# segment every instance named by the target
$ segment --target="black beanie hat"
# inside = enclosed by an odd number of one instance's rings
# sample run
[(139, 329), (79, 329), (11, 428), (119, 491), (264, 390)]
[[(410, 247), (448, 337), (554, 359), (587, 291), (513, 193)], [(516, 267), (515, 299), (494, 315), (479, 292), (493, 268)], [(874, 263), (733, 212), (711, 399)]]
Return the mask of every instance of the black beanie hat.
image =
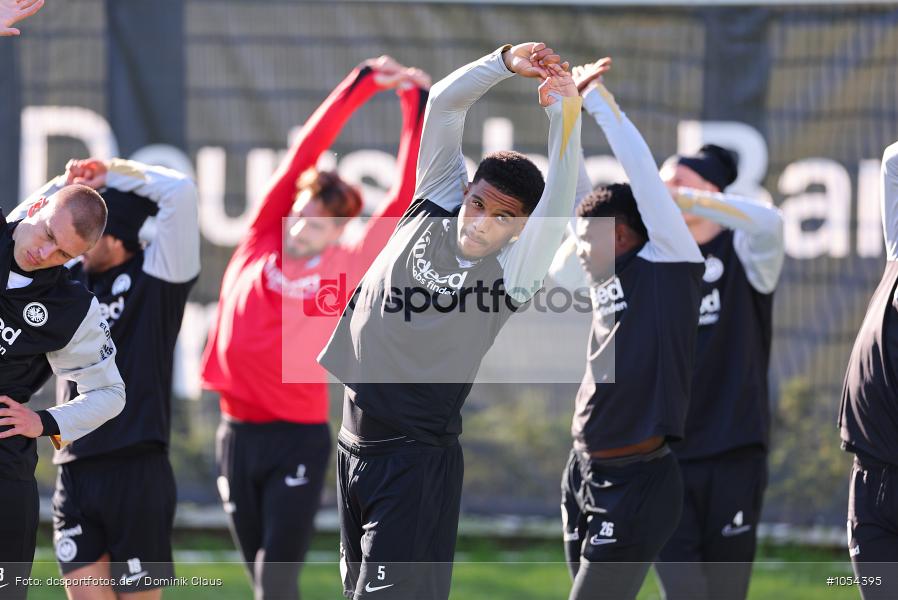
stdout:
[(702, 146), (697, 154), (692, 156), (677, 156), (677, 163), (685, 166), (693, 170), (703, 178), (716, 186), (721, 191), (734, 182), (738, 174), (738, 158), (735, 152), (713, 144), (707, 144)]
[(147, 217), (154, 215), (158, 212), (158, 206), (150, 200), (132, 193), (119, 191), (108, 187), (102, 194), (107, 206), (108, 214), (104, 234), (112, 235), (128, 245), (139, 245), (139, 232)]

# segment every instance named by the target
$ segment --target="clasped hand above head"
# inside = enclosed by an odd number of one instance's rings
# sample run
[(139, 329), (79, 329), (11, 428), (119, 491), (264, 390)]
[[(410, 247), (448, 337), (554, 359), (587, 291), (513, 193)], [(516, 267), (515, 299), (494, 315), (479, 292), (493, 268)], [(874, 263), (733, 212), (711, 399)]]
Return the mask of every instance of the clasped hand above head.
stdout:
[(559, 54), (542, 42), (527, 42), (511, 47), (503, 52), (503, 59), (507, 68), (511, 71), (524, 77), (540, 79), (539, 92), (539, 102), (541, 106), (548, 107), (556, 102), (556, 96), (567, 97), (574, 97), (579, 93), (569, 70), (569, 63), (562, 60)]
[(611, 57), (605, 57), (593, 63), (586, 63), (582, 65), (576, 66), (572, 69), (572, 77), (579, 93), (583, 94), (591, 88), (601, 82), (602, 76), (610, 70), (612, 66), (612, 61)]
[(364, 61), (361, 66), (370, 68), (375, 72), (374, 80), (382, 89), (394, 89), (401, 90), (416, 87), (427, 90), (431, 87), (431, 77), (420, 68), (408, 67), (400, 63), (392, 57), (387, 55), (382, 56)]
[(66, 178), (66, 185), (79, 184), (85, 185), (94, 189), (98, 190), (105, 187), (108, 171), (108, 166), (106, 162), (96, 158), (89, 158), (87, 159), (73, 159), (68, 161), (65, 172)]

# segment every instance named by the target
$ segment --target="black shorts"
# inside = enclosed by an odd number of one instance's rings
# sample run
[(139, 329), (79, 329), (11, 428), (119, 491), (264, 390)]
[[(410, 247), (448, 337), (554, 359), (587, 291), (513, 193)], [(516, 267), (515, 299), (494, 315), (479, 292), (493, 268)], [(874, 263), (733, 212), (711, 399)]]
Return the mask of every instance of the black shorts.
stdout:
[(590, 562), (628, 562), (651, 561), (674, 530), (680, 517), (682, 502), (682, 482), (675, 459), (665, 445), (662, 449), (635, 461), (622, 461), (618, 459), (592, 459), (575, 450), (571, 452), (562, 482), (562, 516), (565, 540), (579, 545), (578, 555)]
[(171, 538), (176, 501), (176, 489), (174, 475), (166, 453), (161, 451), (124, 457), (110, 456), (88, 458), (61, 465), (52, 502), (55, 551), (62, 573), (66, 574), (97, 561), (105, 553), (109, 553), (111, 573), (117, 591), (128, 592), (165, 587), (157, 580), (173, 577)]
[(314, 533), (314, 522), (321, 500), (321, 494), (332, 449), (330, 429), (327, 423), (305, 424), (289, 422), (241, 423), (223, 419), (217, 433), (216, 455), (219, 469), (217, 486), (235, 543), (242, 553), (257, 598), (277, 598), (286, 600), (299, 597), (298, 576)]
[(719, 598), (723, 600), (746, 598), (756, 548), (757, 532), (767, 480), (767, 453), (762, 447), (746, 447), (704, 459), (680, 461), (684, 485), (684, 502), (683, 513), (678, 527), (659, 555), (662, 562), (656, 567), (667, 597), (673, 600), (684, 598)]
[(32, 477), (29, 481), (0, 479), (0, 600), (26, 598), (27, 587), (20, 582), (29, 577), (35, 549), (39, 510), (39, 500), (36, 480)]
[(341, 570), (345, 596), (356, 600), (369, 597), (375, 600), (445, 600), (449, 595), (459, 515), (463, 476), (463, 455), (459, 443), (446, 447), (438, 447), (407, 439), (398, 442), (360, 443), (342, 430), (338, 439), (338, 504), (341, 526)]
[(847, 525), (849, 553), (862, 597), (868, 600), (875, 598), (898, 598), (898, 465), (888, 464), (858, 453), (851, 468)]

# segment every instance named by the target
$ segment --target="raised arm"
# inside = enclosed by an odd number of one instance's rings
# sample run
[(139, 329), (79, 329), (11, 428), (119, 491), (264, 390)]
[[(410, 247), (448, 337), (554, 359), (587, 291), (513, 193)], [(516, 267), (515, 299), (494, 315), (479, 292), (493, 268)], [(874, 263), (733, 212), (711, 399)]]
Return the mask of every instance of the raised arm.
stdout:
[(366, 271), (370, 263), (385, 244), (394, 230), (398, 218), (402, 216), (413, 198), (415, 182), (416, 164), (420, 143), (424, 112), (426, 107), (428, 91), (425, 87), (415, 86), (398, 90), (403, 117), (400, 141), (396, 162), (396, 181), (380, 205), (367, 222), (362, 237), (351, 250), (359, 258), (352, 263), (358, 276)]
[[(549, 164), (544, 192), (516, 242), (507, 248), (499, 257), (503, 266), (505, 285), (510, 296), (519, 303), (527, 301), (539, 290), (560, 245), (574, 205), (578, 182), (579, 168), (582, 156), (580, 140), (582, 102), (568, 73), (558, 69), (555, 76), (560, 85), (552, 92), (555, 101), (545, 107), (549, 118)], [(551, 77), (546, 83), (553, 83)]]
[(575, 217), (576, 208), (585, 197), (591, 193), (594, 187), (586, 169), (585, 158), (582, 148), (579, 149), (579, 157), (578, 176), (576, 190), (574, 211), (572, 214), (572, 222)]
[(159, 279), (173, 283), (183, 283), (196, 277), (200, 271), (200, 238), (198, 218), (198, 195), (195, 183), (184, 174), (174, 170), (120, 159), (114, 159), (108, 162), (108, 171), (106, 186), (124, 192), (131, 192), (158, 204), (156, 216), (156, 234), (145, 250), (144, 271)]
[(614, 154), (626, 172), (642, 219), (647, 229), (649, 240), (640, 252), (640, 256), (654, 262), (704, 262), (699, 249), (689, 231), (681, 214), (662, 181), (650, 150), (639, 132), (619, 108), (610, 92), (600, 83), (594, 81), (584, 94), (584, 106), (602, 129)]
[(109, 328), (101, 315), (98, 301), (94, 297), (86, 317), (67, 346), (60, 350), (46, 355), (52, 370), (59, 378), (74, 382), (79, 395), (64, 404), (48, 409), (59, 428), (59, 435), (54, 442), (57, 446), (69, 443), (89, 433), (121, 412), (125, 403), (125, 387), (115, 363), (116, 348), (110, 337)]
[(527, 42), (516, 46), (506, 45), (483, 57), (458, 69), (435, 84), (431, 91), (425, 116), (418, 162), (417, 181), (414, 198), (425, 198), (451, 212), (461, 205), (468, 177), (461, 151), (463, 130), (468, 109), (491, 87), (515, 74), (527, 77), (542, 77), (546, 76), (545, 65), (559, 62), (559, 57), (543, 43)]
[(48, 198), (57, 192), (66, 185), (66, 175), (64, 174), (50, 180), (30, 195), (10, 212), (6, 218), (7, 222), (14, 222), (22, 219), (28, 216), (28, 211), (34, 203), (39, 201), (43, 198)]
[(881, 208), (886, 249), (887, 260), (892, 261), (898, 260), (898, 141), (885, 149), (881, 169)]
[(399, 147), (396, 158), (396, 181), (384, 200), (371, 217), (401, 217), (411, 201), (415, 188), (417, 158), (419, 153), (423, 123), (429, 92), (426, 88), (416, 86), (398, 91), (403, 118)]
[(707, 192), (680, 187), (675, 198), (682, 211), (702, 217), (734, 230), (734, 246), (751, 284), (760, 293), (771, 293), (775, 288), (782, 269), (784, 257), (784, 238), (782, 217), (779, 210), (773, 205), (730, 194)]
[[(577, 239), (575, 227), (575, 218), (573, 215), (567, 224), (566, 237), (556, 252), (548, 270), (548, 274), (556, 283), (569, 289), (573, 289), (584, 284), (583, 270), (578, 264), (576, 255), (577, 249)], [(581, 157), (573, 211), (575, 215), (578, 204), (592, 191), (592, 184), (587, 173), (581, 151)]]
[(282, 218), (288, 215), (295, 199), (297, 179), (302, 172), (315, 165), (321, 153), (330, 147), (354, 112), (382, 88), (376, 81), (376, 61), (366, 61), (350, 73), (334, 90), (304, 124), (296, 140), (272, 178), (250, 227), (250, 235), (258, 235), (281, 230)]
[(496, 84), (515, 74), (506, 67), (501, 53), (511, 47), (506, 45), (490, 54), (458, 69), (435, 84), (431, 90), (425, 114), (417, 164), (417, 181), (414, 194), (414, 198), (425, 198), (450, 211), (454, 210), (462, 203), (464, 190), (469, 180), (461, 150), (462, 138), (467, 111), (483, 94)]

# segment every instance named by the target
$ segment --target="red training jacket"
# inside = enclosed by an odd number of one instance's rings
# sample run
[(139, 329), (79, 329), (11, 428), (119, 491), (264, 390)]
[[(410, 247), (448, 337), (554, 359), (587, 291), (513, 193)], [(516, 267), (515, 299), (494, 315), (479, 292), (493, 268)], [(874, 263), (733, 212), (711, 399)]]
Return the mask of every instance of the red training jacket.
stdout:
[(300, 259), (282, 257), (282, 219), (288, 215), (295, 200), (297, 179), (302, 172), (315, 165), (321, 153), (329, 148), (353, 112), (381, 89), (374, 81), (375, 72), (366, 66), (352, 71), (306, 122), (297, 140), (275, 175), (245, 238), (235, 251), (223, 277), (219, 302), (202, 361), (203, 387), (220, 392), (221, 413), (238, 420), (258, 423), (276, 421), (303, 423), (325, 423), (328, 418), (326, 373), (316, 362), (352, 292), (391, 234), (396, 223), (410, 203), (414, 189), (416, 165), (427, 92), (414, 88), (399, 91), (403, 122), (397, 165), (400, 178), (375, 214), (367, 221), (363, 237), (354, 245), (334, 244), (315, 257)]

